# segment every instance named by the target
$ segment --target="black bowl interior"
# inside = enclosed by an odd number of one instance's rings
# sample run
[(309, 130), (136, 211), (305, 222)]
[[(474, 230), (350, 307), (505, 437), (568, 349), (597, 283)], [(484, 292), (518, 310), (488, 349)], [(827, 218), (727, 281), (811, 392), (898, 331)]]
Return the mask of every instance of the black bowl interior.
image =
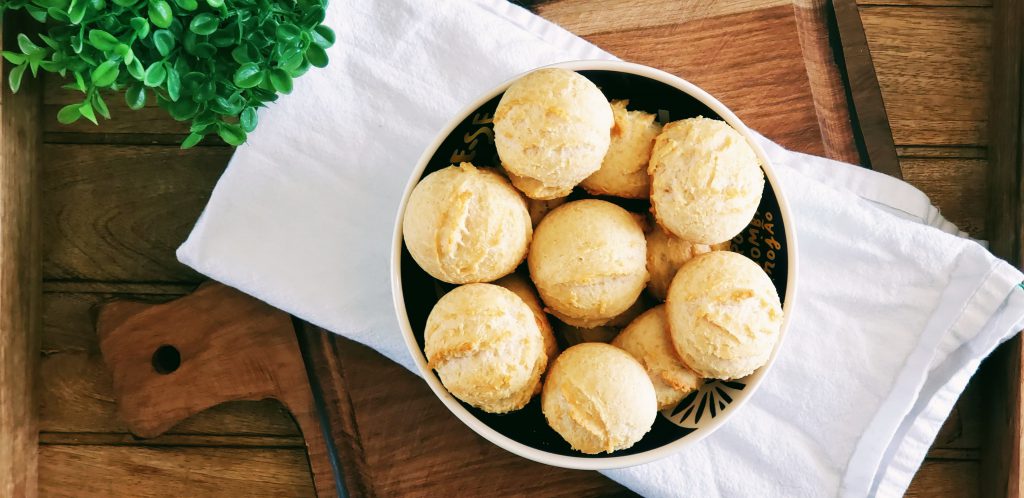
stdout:
[[(597, 85), (609, 99), (629, 99), (629, 109), (639, 109), (655, 114), (662, 123), (690, 117), (702, 116), (721, 119), (717, 114), (695, 98), (669, 85), (643, 76), (606, 70), (578, 71)], [(732, 400), (726, 392), (743, 390), (743, 380), (725, 383), (713, 382), (699, 392), (689, 396), (676, 407), (658, 416), (652, 430), (639, 442), (627, 450), (619, 451), (610, 456), (622, 456), (644, 452), (671, 443), (700, 429), (702, 416), (705, 421), (726, 413)], [(760, 206), (750, 225), (732, 241), (732, 250), (746, 255), (766, 269), (781, 296), (785, 296), (788, 257), (784, 224), (774, 189), (766, 182)], [(493, 140), (492, 117), (502, 95), (498, 95), (470, 113), (441, 144), (427, 164), (423, 176), (450, 165), (466, 161), (478, 166), (500, 166)], [(539, 450), (566, 456), (601, 458), (610, 455), (588, 456), (573, 450), (544, 420), (538, 395), (523, 410), (501, 415), (489, 414), (462, 402), (468, 412), (491, 428), (513, 440)], [(428, 315), (439, 298), (453, 287), (429, 277), (413, 260), (403, 243), (401, 275), (405, 304), (411, 327), (422, 353), (424, 344), (423, 333)], [(644, 202), (614, 200), (627, 209), (638, 212), (648, 208)]]

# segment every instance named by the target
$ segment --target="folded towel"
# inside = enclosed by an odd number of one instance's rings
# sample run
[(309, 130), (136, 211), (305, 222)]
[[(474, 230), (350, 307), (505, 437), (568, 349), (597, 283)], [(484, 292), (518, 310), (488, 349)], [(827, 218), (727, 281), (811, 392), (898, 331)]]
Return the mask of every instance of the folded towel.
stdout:
[[(784, 150), (766, 139), (760, 139), (778, 171), (782, 188), (790, 202), (799, 243), (800, 276), (791, 326), (776, 363), (750, 401), (718, 431), (681, 453), (647, 465), (605, 472), (609, 476), (645, 496), (895, 496), (904, 492), (941, 424), (982, 358), (1024, 325), (1024, 276), (947, 223), (923, 194), (903, 182), (850, 165)], [(296, 80), (294, 92), (261, 112), (259, 129), (237, 151), (190, 236), (177, 253), (180, 260), (196, 270), (323, 327), (370, 346), (415, 372), (391, 307), (388, 267), (392, 228), (404, 183), (423, 149), (457, 111), (486, 90), (520, 72), (553, 62), (613, 57), (556, 26), (502, 0), (442, 1), (397, 0), (386, 2), (332, 2), (326, 19), (339, 36), (330, 51), (331, 65)]]

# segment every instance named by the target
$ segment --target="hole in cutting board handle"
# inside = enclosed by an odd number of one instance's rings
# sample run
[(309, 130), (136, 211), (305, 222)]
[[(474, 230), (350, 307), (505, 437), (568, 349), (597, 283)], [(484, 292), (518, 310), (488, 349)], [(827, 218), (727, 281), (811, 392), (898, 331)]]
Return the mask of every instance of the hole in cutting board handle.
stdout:
[(159, 374), (164, 375), (169, 374), (175, 371), (179, 368), (181, 361), (181, 355), (176, 347), (169, 345), (162, 345), (156, 349), (152, 357), (151, 363), (155, 371)]

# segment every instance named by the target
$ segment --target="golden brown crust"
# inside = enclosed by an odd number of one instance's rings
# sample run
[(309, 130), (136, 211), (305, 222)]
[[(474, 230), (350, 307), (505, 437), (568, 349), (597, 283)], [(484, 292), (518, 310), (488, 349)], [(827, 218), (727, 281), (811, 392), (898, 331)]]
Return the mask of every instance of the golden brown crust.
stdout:
[(533, 199), (552, 199), (565, 196), (586, 177), (599, 169), (610, 142), (610, 131), (614, 123), (611, 108), (599, 88), (580, 74), (564, 69), (546, 68), (529, 73), (512, 84), (501, 97), (494, 116), (495, 145), (500, 158), (514, 185)]
[(552, 367), (544, 386), (541, 402), (542, 410), (549, 425), (565, 439), (576, 450), (589, 454), (615, 451), (631, 447), (649, 431), (655, 419), (657, 403), (653, 386), (642, 366), (627, 353), (610, 345), (599, 343), (584, 343), (565, 350)]
[(758, 207), (764, 185), (764, 176), (752, 147), (741, 134), (722, 121), (698, 117), (673, 122), (666, 125), (656, 140), (647, 172), (651, 175), (651, 211), (659, 224), (672, 234), (684, 240), (707, 245), (728, 241), (746, 227)]
[(641, 228), (628, 211), (606, 201), (586, 199), (565, 204), (548, 214), (537, 228), (528, 259), (530, 274), (549, 312), (569, 324), (589, 328), (603, 324), (624, 311), (636, 301), (648, 279), (646, 267), (646, 242)]
[(767, 274), (754, 262), (739, 253), (715, 251), (697, 257), (682, 267), (674, 278), (669, 290), (666, 309), (672, 341), (677, 353), (686, 365), (704, 378), (733, 379), (744, 377), (764, 365), (768, 360), (779, 338), (783, 316), (781, 304), (776, 290)]
[(492, 281), (513, 271), (525, 258), (532, 235), (532, 225), (524, 198), (502, 175), (490, 169), (476, 168), (471, 163), (463, 163), (458, 167), (452, 166), (432, 173), (421, 180), (411, 194), (403, 219), (403, 237), (407, 248), (418, 265), (434, 278), (454, 284)]
[(424, 333), (424, 352), (431, 368), (436, 371), (443, 385), (458, 399), (489, 412), (502, 413), (522, 408), (536, 392), (547, 363), (542, 334), (533, 311), (522, 299), (507, 289), (491, 284), (478, 283), (457, 287), (441, 298), (429, 314)]

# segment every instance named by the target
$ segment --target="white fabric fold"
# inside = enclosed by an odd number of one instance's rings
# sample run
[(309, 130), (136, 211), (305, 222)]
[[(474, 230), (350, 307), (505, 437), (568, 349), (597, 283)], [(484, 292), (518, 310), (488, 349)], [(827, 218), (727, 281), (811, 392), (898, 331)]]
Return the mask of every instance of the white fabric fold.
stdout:
[[(732, 419), (712, 435), (683, 452), (651, 464), (606, 473), (644, 496), (894, 496), (904, 492), (945, 417), (982, 359), (1024, 324), (1024, 292), (1018, 286), (1024, 276), (971, 240), (942, 217), (923, 193), (904, 182), (857, 167), (788, 151), (762, 138), (791, 207), (799, 243), (800, 272), (792, 323), (776, 363), (760, 389)], [(528, 69), (560, 61), (612, 57), (568, 32), (503, 0), (441, 1), (398, 0), (386, 2), (332, 2), (327, 19), (339, 38), (329, 52), (332, 64), (296, 80), (294, 92), (260, 113), (260, 128), (236, 152), (188, 240), (178, 250), (179, 259), (196, 270), (323, 327), (366, 344), (414, 371), (391, 307), (388, 266), (392, 229), (403, 186), (424, 147), (460, 108), (496, 84)]]

